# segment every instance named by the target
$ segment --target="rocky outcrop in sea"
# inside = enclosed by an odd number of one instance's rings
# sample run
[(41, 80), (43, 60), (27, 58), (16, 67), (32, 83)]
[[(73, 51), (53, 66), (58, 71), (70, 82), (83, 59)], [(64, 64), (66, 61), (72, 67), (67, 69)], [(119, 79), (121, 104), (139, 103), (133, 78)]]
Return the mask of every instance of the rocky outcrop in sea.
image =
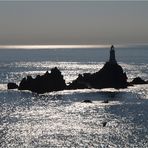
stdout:
[(77, 79), (73, 80), (69, 85), (66, 85), (65, 81), (61, 72), (57, 67), (53, 68), (52, 68), (50, 74), (48, 71), (44, 74), (42, 75), (38, 75), (34, 78), (31, 77), (33, 76), (28, 76), (22, 79), (19, 85), (18, 85), (14, 83), (8, 83), (7, 87), (9, 88), (7, 89), (14, 89), (18, 88), (18, 90), (28, 90), (39, 94), (53, 91), (57, 91), (69, 89), (85, 89), (85, 88), (89, 89), (94, 88), (98, 89), (107, 88), (116, 88), (114, 89), (127, 88), (130, 84), (130, 86), (134, 84), (147, 84), (147, 81), (145, 81), (138, 77), (134, 79), (131, 83), (127, 82), (127, 76), (120, 65), (117, 62), (115, 56), (115, 52), (113, 44), (111, 47), (109, 61), (105, 63), (103, 67), (98, 71), (94, 73), (89, 73), (79, 74)]
[(64, 81), (63, 76), (60, 71), (56, 66), (55, 68), (51, 69), (51, 73), (48, 72), (48, 71), (43, 75), (37, 75), (36, 78), (33, 79), (31, 76), (27, 76), (27, 78), (23, 78), (19, 85), (18, 89), (21, 90), (29, 90), (33, 92), (40, 93), (44, 93), (53, 91), (57, 91), (66, 89), (65, 79)]
[(102, 69), (97, 72), (92, 74), (90, 73), (84, 73), (83, 75), (79, 75), (77, 79), (72, 82), (68, 87), (70, 89), (87, 88), (95, 88), (99, 89), (104, 88), (115, 88), (117, 89), (122, 88), (126, 88), (128, 85), (126, 73), (124, 73), (122, 67), (116, 63), (106, 62)]

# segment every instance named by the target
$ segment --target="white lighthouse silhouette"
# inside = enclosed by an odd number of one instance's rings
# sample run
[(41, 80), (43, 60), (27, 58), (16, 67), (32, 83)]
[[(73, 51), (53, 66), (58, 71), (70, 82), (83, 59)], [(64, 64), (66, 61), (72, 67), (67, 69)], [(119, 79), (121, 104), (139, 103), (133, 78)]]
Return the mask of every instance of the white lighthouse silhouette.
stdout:
[(115, 53), (114, 46), (112, 44), (110, 51), (110, 57), (109, 62), (115, 64), (113, 63), (117, 63), (115, 57)]

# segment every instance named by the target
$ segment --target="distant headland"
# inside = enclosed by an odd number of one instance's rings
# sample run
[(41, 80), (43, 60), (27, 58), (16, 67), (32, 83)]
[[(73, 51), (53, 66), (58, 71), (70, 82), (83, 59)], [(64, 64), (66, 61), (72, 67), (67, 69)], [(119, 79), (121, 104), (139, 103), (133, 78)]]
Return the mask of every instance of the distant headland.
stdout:
[(107, 88), (113, 88), (117, 89), (126, 88), (129, 86), (136, 84), (148, 84), (148, 81), (143, 80), (139, 77), (135, 78), (132, 82), (127, 82), (127, 78), (128, 79), (126, 74), (123, 70), (121, 66), (117, 63), (115, 55), (115, 49), (113, 45), (112, 44), (110, 51), (110, 55), (109, 59), (99, 71), (91, 74), (92, 73), (88, 73), (80, 74), (78, 75), (77, 79), (73, 80), (70, 84), (66, 84), (62, 74), (61, 75), (61, 71), (57, 68), (58, 67), (52, 68), (50, 74), (48, 71), (43, 75), (38, 75), (34, 78), (31, 77), (33, 76), (28, 76), (22, 79), (19, 85), (15, 83), (8, 83), (7, 87), (9, 89), (28, 90), (32, 92), (39, 93), (37, 94), (44, 93), (54, 91), (66, 90), (73, 89), (89, 89), (94, 88), (98, 89)]

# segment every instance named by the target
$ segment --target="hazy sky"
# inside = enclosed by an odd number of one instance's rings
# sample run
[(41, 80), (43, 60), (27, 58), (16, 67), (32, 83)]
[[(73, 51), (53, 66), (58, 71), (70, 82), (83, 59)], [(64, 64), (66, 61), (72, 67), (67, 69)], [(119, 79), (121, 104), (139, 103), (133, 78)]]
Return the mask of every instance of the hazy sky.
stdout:
[(37, 44), (77, 44), (116, 44), (139, 43), (148, 43), (148, 2), (9, 2), (4, 2), (0, 1), (0, 45), (4, 45)]

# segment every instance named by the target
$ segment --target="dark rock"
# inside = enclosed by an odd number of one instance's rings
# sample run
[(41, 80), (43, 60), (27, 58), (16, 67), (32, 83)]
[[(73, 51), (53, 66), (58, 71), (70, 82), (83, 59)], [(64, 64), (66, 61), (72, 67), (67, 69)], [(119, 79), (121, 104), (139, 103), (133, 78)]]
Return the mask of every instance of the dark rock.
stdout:
[(109, 101), (108, 100), (104, 100), (103, 103), (109, 103)]
[(103, 127), (105, 127), (107, 123), (108, 122), (103, 122), (102, 125), (103, 123)]
[(90, 100), (85, 100), (82, 102), (87, 103), (92, 103), (92, 101)]
[(80, 76), (75, 80), (68, 86), (70, 89), (88, 88), (95, 88), (99, 89), (104, 88), (117, 88), (115, 89), (123, 88), (127, 88), (127, 86), (128, 86), (126, 73), (124, 73), (122, 67), (116, 63), (108, 62), (107, 61), (101, 70), (97, 72), (92, 74), (90, 73), (86, 73), (82, 75), (78, 75)]
[(136, 79), (135, 77), (131, 83), (132, 84), (148, 84), (146, 80), (145, 82), (142, 78), (139, 77), (136, 77)]
[(71, 83), (69, 84), (68, 89), (85, 89), (90, 88), (88, 84), (86, 83), (88, 82), (82, 81), (83, 79), (83, 77), (80, 73), (78, 77), (78, 78)]
[(19, 85), (19, 90), (29, 90), (33, 92), (40, 93), (44, 93), (54, 91), (64, 90), (66, 88), (65, 79), (64, 81), (63, 76), (57, 67), (56, 67), (52, 69), (51, 68), (51, 73), (48, 72), (48, 71), (43, 75), (42, 76), (38, 75), (34, 79), (30, 76), (27, 76), (27, 78), (23, 78)]
[(126, 73), (124, 73), (122, 68), (117, 62), (115, 58), (115, 52), (113, 44), (111, 47), (110, 53), (110, 57), (108, 62), (106, 62), (102, 69), (97, 72), (92, 74), (90, 73), (84, 73), (83, 75), (79, 75), (77, 79), (72, 82), (68, 87), (69, 89), (90, 88), (95, 88), (99, 89), (104, 88), (117, 88), (115, 89), (124, 88), (128, 88), (126, 87), (130, 84), (127, 82), (127, 78)]
[(7, 84), (7, 88), (10, 89), (17, 89), (18, 87), (19, 86), (15, 83), (13, 83), (11, 82)]
[(31, 76), (27, 76), (27, 78), (23, 78), (19, 85), (18, 89), (21, 90), (32, 90), (32, 89), (34, 86), (34, 80)]
[(132, 83), (128, 83), (126, 73), (124, 73), (122, 68), (117, 62), (115, 56), (115, 52), (114, 47), (112, 44), (110, 52), (110, 56), (109, 61), (105, 63), (103, 67), (98, 72), (94, 73), (89, 73), (79, 74), (78, 78), (72, 81), (68, 86), (65, 83), (65, 79), (64, 81), (63, 76), (57, 67), (51, 69), (51, 73), (48, 72), (48, 71), (43, 75), (37, 75), (35, 79), (30, 76), (25, 77), (27, 78), (23, 78), (19, 85), (18, 89), (21, 90), (29, 90), (33, 92), (40, 93), (44, 93), (53, 91), (57, 91), (67, 89), (85, 89), (94, 88), (98, 89), (105, 88), (114, 88), (118, 89), (123, 88), (127, 88), (127, 86), (135, 84), (140, 82), (140, 83), (144, 84), (146, 83), (139, 79), (133, 80), (133, 82)]

